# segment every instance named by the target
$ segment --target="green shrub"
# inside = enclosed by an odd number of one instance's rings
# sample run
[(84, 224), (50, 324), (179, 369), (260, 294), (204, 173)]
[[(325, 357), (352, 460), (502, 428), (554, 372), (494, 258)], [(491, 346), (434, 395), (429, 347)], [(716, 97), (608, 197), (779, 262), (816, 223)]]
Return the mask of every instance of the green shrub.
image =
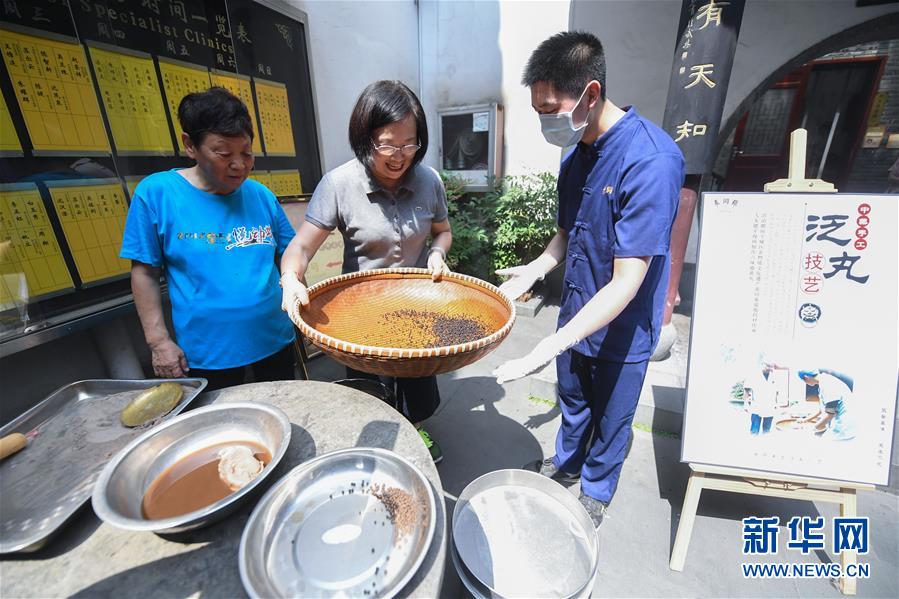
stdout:
[(495, 231), (492, 250), (494, 270), (529, 262), (540, 256), (557, 229), (557, 217), (558, 198), (555, 175), (546, 172), (530, 175), (505, 178), (492, 195), (495, 197)]
[(493, 210), (489, 199), (483, 195), (466, 195), (464, 191), (464, 181), (461, 177), (440, 173), (446, 188), (450, 223), (452, 228), (453, 238), (452, 248), (447, 258), (447, 263), (451, 270), (490, 281), (492, 276), (491, 237)]
[(539, 256), (556, 231), (556, 217), (558, 201), (555, 175), (546, 173), (504, 178), (493, 182), (493, 191), (481, 194), (465, 194), (464, 182), (460, 177), (441, 173), (447, 193), (449, 216), (453, 234), (453, 245), (446, 262), (452, 270), (498, 283), (494, 270), (528, 262)]
[(465, 196), (465, 182), (463, 178), (456, 175), (454, 175), (441, 171), (440, 176), (445, 188), (447, 199), (447, 203), (451, 206), (457, 201), (461, 199)]

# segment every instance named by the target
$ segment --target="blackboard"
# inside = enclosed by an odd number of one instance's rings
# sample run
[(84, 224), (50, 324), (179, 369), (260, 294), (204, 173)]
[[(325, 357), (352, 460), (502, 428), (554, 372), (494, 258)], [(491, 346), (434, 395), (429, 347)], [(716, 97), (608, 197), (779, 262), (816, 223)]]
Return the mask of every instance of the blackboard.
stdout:
[[(251, 0), (76, 0), (67, 3), (61, 0), (6, 0), (0, 10), (0, 22), (67, 36), (84, 42), (97, 42), (219, 70), (283, 83), (287, 89), (297, 157), (257, 156), (257, 168), (267, 170), (299, 169), (306, 193), (314, 188), (322, 174), (305, 27), (300, 21)], [(23, 159), (4, 161), (0, 174), (0, 182), (11, 183), (38, 172), (66, 169), (73, 160), (30, 158), (28, 137), (24, 129), (5, 65), (0, 64), (0, 85), (27, 154)], [(144, 175), (186, 164), (184, 159), (142, 158), (111, 156), (97, 161), (118, 173), (119, 177)], [(174, 135), (179, 130), (176, 123), (170, 123)]]
[[(46, 181), (110, 177), (126, 181), (130, 190), (141, 177), (163, 170), (188, 166), (192, 163), (178, 152), (179, 125), (167, 108), (164, 125), (172, 141), (172, 150), (151, 155), (117, 150), (101, 90), (91, 52), (99, 48), (144, 60), (155, 72), (164, 104), (166, 99), (160, 65), (173, 60), (213, 73), (238, 75), (251, 83), (254, 121), (260, 123), (260, 112), (255, 100), (259, 91), (276, 89), (286, 91), (286, 101), (293, 141), (291, 151), (264, 152), (265, 135), (255, 132), (263, 144), (256, 153), (256, 170), (262, 173), (299, 171), (304, 194), (312, 192), (322, 175), (312, 83), (307, 46), (307, 28), (299, 13), (286, 14), (251, 0), (6, 0), (0, 6), (0, 29), (82, 48), (107, 137), (112, 142), (109, 149), (80, 153), (56, 150), (48, 152), (35, 151), (16, 92), (16, 83), (4, 60), (0, 60), (0, 88), (22, 148), (21, 156), (0, 157), (0, 184), (36, 182), (46, 205), (52, 208)], [(80, 279), (58, 219), (50, 208), (50, 219), (75, 283), (75, 291), (58, 297), (44, 298), (32, 314), (51, 315), (129, 292), (129, 282), (121, 279), (86, 286)], [(255, 88), (258, 79), (262, 89)]]

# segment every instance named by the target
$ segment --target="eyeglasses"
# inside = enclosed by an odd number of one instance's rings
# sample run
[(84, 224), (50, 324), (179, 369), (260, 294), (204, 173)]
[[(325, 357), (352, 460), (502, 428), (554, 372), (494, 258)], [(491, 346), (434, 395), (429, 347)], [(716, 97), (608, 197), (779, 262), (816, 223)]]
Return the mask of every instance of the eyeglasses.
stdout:
[(389, 157), (392, 156), (398, 152), (401, 152), (403, 156), (410, 157), (414, 155), (419, 150), (421, 146), (417, 144), (411, 144), (398, 147), (390, 145), (378, 145), (372, 144), (376, 152), (383, 156)]

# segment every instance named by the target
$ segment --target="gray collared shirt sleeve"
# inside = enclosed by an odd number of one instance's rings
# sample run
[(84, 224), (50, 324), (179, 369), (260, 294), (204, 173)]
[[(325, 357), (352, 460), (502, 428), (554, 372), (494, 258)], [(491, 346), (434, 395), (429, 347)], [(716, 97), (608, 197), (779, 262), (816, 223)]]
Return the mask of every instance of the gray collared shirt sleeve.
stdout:
[(338, 191), (333, 182), (332, 172), (325, 174), (318, 184), (307, 208), (305, 219), (316, 226), (330, 231), (335, 229), (338, 225)]

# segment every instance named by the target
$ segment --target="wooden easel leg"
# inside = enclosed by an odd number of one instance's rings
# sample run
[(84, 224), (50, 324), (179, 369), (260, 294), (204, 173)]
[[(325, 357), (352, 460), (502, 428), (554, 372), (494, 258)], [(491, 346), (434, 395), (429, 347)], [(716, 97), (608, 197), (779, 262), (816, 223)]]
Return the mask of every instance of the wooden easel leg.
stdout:
[[(841, 566), (844, 576), (839, 580), (840, 591), (845, 595), (855, 595), (857, 591), (857, 579), (846, 577), (845, 573), (848, 566), (857, 564), (857, 551), (844, 551), (840, 553), (840, 558)], [(855, 489), (847, 488), (841, 489), (842, 500), (840, 504), (840, 516), (852, 518), (857, 516), (857, 495)]]
[(698, 506), (700, 496), (705, 478), (703, 472), (692, 472), (689, 479), (673, 548), (669, 564), (670, 570), (682, 571), (683, 569)]

